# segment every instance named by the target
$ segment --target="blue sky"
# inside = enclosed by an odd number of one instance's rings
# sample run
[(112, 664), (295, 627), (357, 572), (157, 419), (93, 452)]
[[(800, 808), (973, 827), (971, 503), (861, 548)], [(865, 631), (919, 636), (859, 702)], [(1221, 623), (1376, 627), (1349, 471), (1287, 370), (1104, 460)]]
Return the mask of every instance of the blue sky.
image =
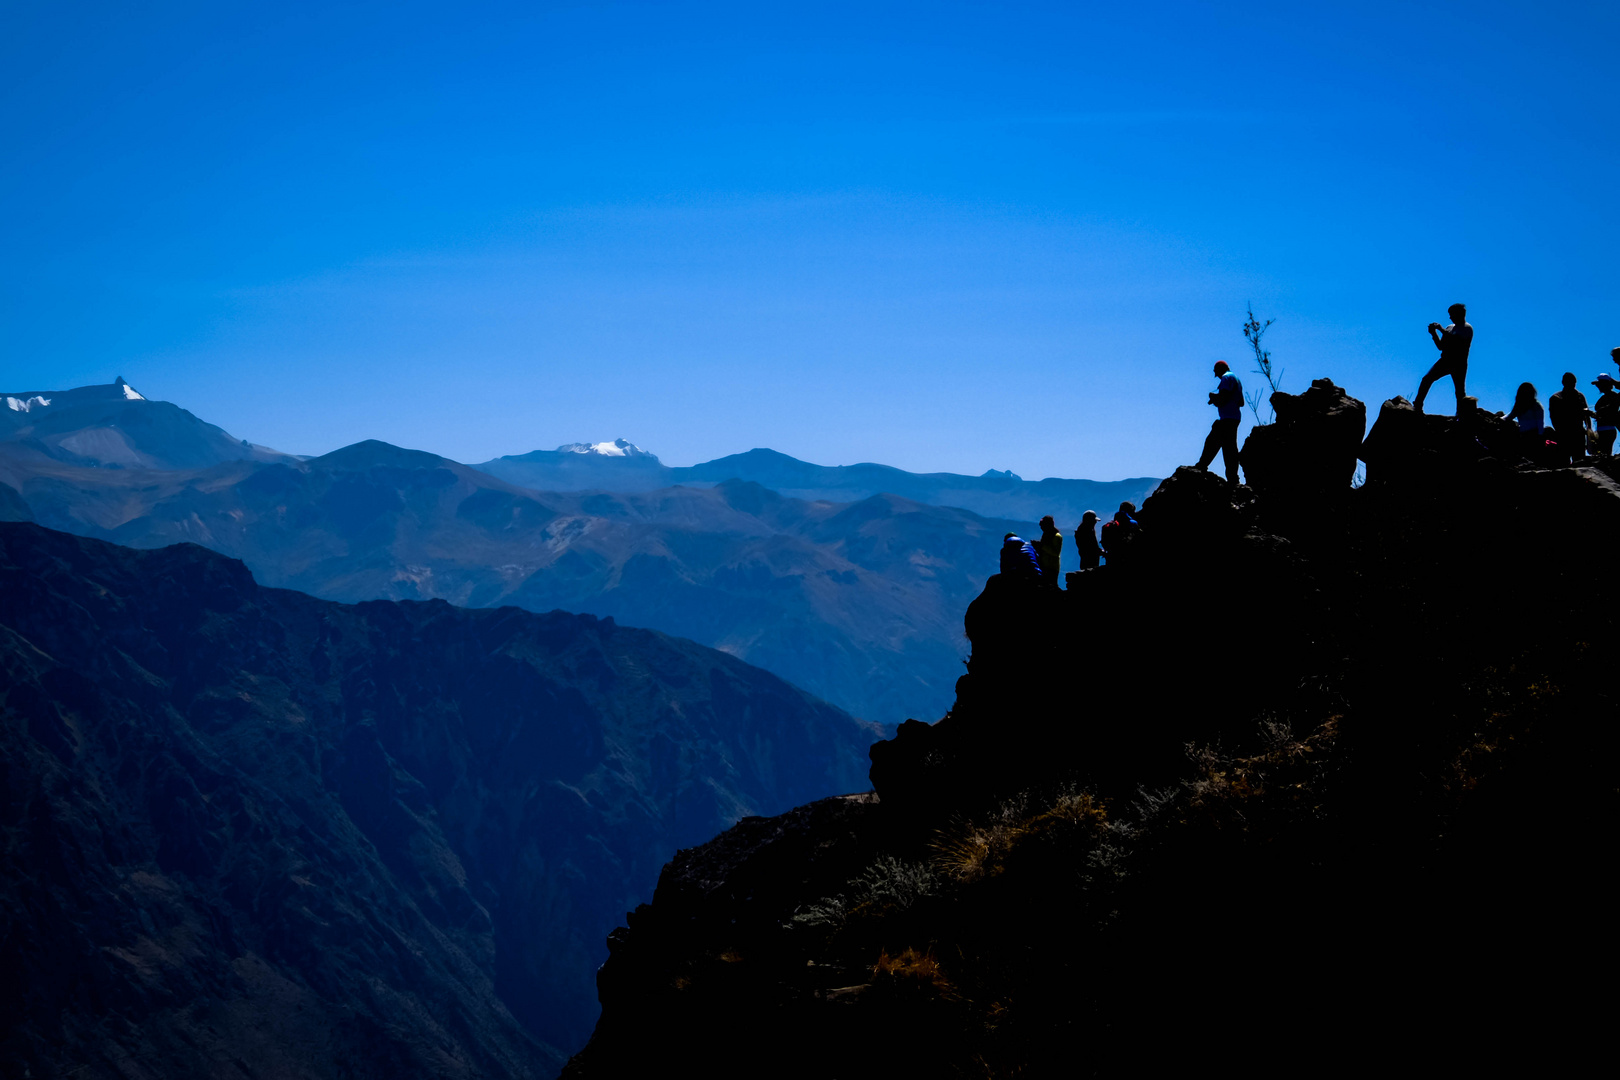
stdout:
[(1463, 298), (1477, 331), (1470, 388), (1500, 409), (1523, 378), (1549, 393), (1565, 368), (1589, 381), (1619, 342), (1620, 19), (1613, 4), (1231, 4), (90, 5), (12, 1), (0, 37), (0, 345), (6, 389), (44, 389), (125, 378), (251, 440), (306, 454), (373, 437), (470, 461), (582, 439), (630, 438), (678, 465), (765, 445), (828, 465), (873, 459), (915, 470), (1010, 468), (1027, 477), (1161, 475), (1195, 457), (1210, 420), (1208, 366), (1223, 357), (1247, 374), (1240, 324), (1252, 300), (1291, 389), (1327, 374), (1370, 403), (1413, 390), (1433, 355), (1422, 327)]

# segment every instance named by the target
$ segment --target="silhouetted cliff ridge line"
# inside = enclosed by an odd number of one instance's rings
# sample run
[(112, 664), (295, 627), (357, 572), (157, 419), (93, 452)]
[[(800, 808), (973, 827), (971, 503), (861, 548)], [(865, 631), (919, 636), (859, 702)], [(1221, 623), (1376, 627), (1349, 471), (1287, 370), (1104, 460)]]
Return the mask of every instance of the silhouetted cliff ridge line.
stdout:
[[(1547, 1033), (1582, 1029), (1598, 1006), (1573, 976), (1604, 931), (1601, 858), (1613, 846), (1616, 584), (1605, 554), (1620, 530), (1620, 487), (1605, 467), (1543, 470), (1519, 458), (1515, 436), (1495, 416), (1423, 417), (1401, 398), (1385, 403), (1364, 440), (1365, 407), (1324, 379), (1277, 403), (1278, 424), (1257, 430), (1244, 447), (1247, 486), (1233, 490), (1214, 474), (1181, 468), (1142, 506), (1140, 538), (1120, 559), (1058, 593), (992, 579), (966, 615), (974, 652), (950, 713), (932, 725), (911, 721), (871, 751), (877, 800), (825, 800), (769, 822), (747, 823), (666, 866), (653, 901), (616, 934), (598, 981), (605, 1012), (565, 1076), (630, 1076), (686, 1046), (700, 1047), (712, 1075), (747, 1076), (761, 1060), (782, 1076), (1100, 1075), (1231, 1058), (1255, 1069), (1329, 1070), (1356, 1055), (1502, 1054), (1534, 1041), (1543, 1068), (1580, 1042)], [(1351, 488), (1357, 458), (1367, 463), (1367, 483)]]

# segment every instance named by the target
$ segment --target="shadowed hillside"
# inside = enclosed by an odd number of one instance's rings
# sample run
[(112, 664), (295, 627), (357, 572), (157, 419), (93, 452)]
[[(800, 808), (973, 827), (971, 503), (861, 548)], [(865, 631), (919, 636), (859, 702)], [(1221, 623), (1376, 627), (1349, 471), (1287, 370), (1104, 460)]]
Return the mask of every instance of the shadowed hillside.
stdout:
[(441, 601), (342, 605), (256, 585), (242, 564), (190, 544), (142, 552), (24, 524), (0, 524), (0, 1069), (7, 1076), (546, 1077), (595, 1020), (590, 987), (608, 929), (649, 889), (668, 855), (746, 816), (865, 786), (864, 755), (875, 731), (774, 677), (713, 649), (586, 615), (457, 609)]

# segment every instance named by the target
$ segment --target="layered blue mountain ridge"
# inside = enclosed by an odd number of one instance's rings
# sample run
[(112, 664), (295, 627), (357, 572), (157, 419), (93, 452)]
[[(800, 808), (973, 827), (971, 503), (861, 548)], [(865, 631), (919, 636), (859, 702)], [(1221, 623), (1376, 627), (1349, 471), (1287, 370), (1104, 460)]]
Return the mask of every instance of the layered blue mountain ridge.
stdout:
[(949, 473), (915, 473), (875, 463), (834, 466), (815, 465), (763, 447), (687, 467), (664, 466), (657, 457), (620, 438), (611, 443), (573, 444), (556, 449), (498, 458), (473, 466), (501, 479), (530, 488), (559, 491), (600, 489), (624, 492), (648, 491), (675, 485), (710, 486), (732, 479), (750, 481), (795, 499), (851, 502), (882, 493), (934, 505), (959, 507), (984, 516), (1033, 522), (1050, 513), (1061, 523), (1077, 521), (1086, 510), (1110, 511), (1127, 499), (1139, 505), (1160, 481), (1143, 477), (1108, 482), (1057, 478), (1027, 481), (1008, 470), (990, 470), (978, 476)]
[(1005, 472), (981, 477), (910, 473), (880, 465), (822, 467), (764, 449), (674, 470), (628, 442), (581, 444), (470, 467), (430, 453), (367, 440), (309, 460), (252, 445), (168, 402), (150, 401), (122, 381), (109, 386), (0, 395), (0, 485), (0, 519), (20, 520), (144, 549), (188, 540), (244, 561), (261, 582), (333, 600), (440, 599), (472, 608), (509, 604), (540, 612), (561, 608), (686, 637), (758, 665), (859, 716), (889, 726), (909, 717), (934, 718), (947, 709), (966, 649), (958, 615), (995, 570), (1000, 536), (1050, 512), (1070, 529), (1082, 509), (1109, 510), (1124, 498), (1139, 502), (1157, 481), (1021, 480)]

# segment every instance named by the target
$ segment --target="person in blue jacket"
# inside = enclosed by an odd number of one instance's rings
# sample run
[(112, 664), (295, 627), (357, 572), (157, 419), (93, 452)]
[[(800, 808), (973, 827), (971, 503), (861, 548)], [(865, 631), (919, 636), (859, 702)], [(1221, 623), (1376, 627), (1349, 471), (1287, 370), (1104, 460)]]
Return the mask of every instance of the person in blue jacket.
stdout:
[(1217, 408), (1218, 416), (1207, 437), (1197, 468), (1206, 470), (1218, 452), (1222, 453), (1227, 480), (1234, 485), (1238, 484), (1239, 456), (1237, 433), (1244, 401), (1241, 383), (1225, 361), (1216, 361), (1213, 370), (1219, 381), (1217, 389), (1209, 395), (1209, 403)]
[(1013, 533), (1007, 533), (1000, 554), (1000, 570), (1002, 575), (1011, 580), (1033, 585), (1042, 584), (1041, 564), (1034, 545)]

